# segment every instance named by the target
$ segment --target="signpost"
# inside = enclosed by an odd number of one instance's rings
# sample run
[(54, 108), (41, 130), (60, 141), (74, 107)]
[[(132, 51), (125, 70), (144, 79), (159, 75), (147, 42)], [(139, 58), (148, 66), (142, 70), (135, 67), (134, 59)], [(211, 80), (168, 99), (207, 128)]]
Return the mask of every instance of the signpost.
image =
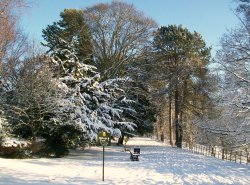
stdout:
[(110, 134), (105, 131), (100, 131), (98, 134), (98, 139), (99, 143), (103, 146), (103, 162), (102, 177), (102, 181), (104, 181), (104, 158), (105, 146), (107, 146), (109, 141)]

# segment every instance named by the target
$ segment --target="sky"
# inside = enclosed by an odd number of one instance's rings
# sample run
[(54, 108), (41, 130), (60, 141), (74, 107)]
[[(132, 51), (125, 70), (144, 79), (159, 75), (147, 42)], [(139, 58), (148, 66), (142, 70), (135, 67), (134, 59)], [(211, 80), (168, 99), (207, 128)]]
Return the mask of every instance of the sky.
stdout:
[[(235, 4), (232, 0), (121, 0), (124, 2), (134, 5), (137, 10), (143, 11), (145, 15), (151, 17), (157, 22), (159, 26), (167, 26), (171, 24), (181, 25), (191, 31), (196, 31), (202, 35), (208, 46), (212, 46), (214, 53), (218, 45), (220, 37), (229, 29), (233, 28), (237, 25), (238, 21), (233, 11)], [(43, 41), (42, 36), (42, 29), (56, 21), (60, 20), (60, 12), (67, 8), (77, 8), (77, 9), (89, 7), (99, 3), (109, 3), (113, 0), (26, 0), (30, 2), (30, 7), (21, 19), (23, 30), (29, 35), (31, 39), (37, 40), (39, 42)]]

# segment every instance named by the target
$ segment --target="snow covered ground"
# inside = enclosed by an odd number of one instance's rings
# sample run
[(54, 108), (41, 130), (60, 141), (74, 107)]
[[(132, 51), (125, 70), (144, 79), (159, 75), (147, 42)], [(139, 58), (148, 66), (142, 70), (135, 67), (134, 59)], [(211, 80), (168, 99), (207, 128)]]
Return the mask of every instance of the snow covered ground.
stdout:
[(67, 158), (45, 159), (26, 159), (22, 160), (6, 159), (0, 158), (0, 185), (10, 185), (8, 184), (23, 185), (31, 184), (40, 185), (61, 185), (72, 184), (91, 185), (89, 184), (99, 185), (103, 184), (108, 185), (142, 185), (153, 184), (157, 185), (168, 184), (185, 184), (189, 185), (200, 184), (232, 184), (236, 185), (245, 184), (250, 184), (250, 165), (242, 164), (236, 164), (232, 162), (225, 161), (215, 158), (194, 154), (177, 148), (173, 148), (148, 138), (135, 138), (128, 141), (128, 145), (135, 146), (140, 146), (141, 152), (140, 161), (130, 161), (128, 152), (123, 152), (123, 148), (115, 146), (110, 147), (106, 147), (105, 158), (105, 182), (102, 181), (102, 147), (93, 147), (84, 151), (73, 151)]

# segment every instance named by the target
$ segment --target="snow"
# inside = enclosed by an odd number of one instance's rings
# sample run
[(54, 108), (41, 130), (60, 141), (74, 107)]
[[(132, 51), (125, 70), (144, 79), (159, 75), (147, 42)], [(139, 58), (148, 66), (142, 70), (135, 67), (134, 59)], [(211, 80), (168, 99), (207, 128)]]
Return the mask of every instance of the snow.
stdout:
[(154, 184), (185, 184), (189, 185), (198, 184), (233, 184), (237, 185), (245, 184), (249, 184), (250, 180), (250, 165), (242, 164), (238, 164), (214, 158), (191, 153), (185, 150), (171, 147), (164, 144), (148, 138), (134, 138), (128, 141), (127, 145), (134, 147), (139, 146), (141, 149), (140, 161), (130, 161), (128, 152), (124, 152), (122, 147), (115, 146), (105, 147), (105, 182), (102, 181), (102, 147), (93, 147), (83, 151), (79, 150), (71, 151), (70, 155), (64, 158), (43, 159), (26, 159), (22, 160), (12, 159), (4, 159), (0, 158), (0, 185), (6, 185), (13, 184), (24, 185), (28, 184), (45, 185), (49, 184), (58, 185), (64, 185), (68, 184), (77, 185), (89, 184), (99, 185), (103, 184), (108, 185), (124, 184), (129, 185), (135, 184), (139, 185)]
[(1, 141), (1, 143), (2, 141), (1, 146), (6, 147), (27, 147), (30, 143), (27, 142), (27, 141), (19, 139), (20, 138), (11, 138), (7, 137), (5, 138)]

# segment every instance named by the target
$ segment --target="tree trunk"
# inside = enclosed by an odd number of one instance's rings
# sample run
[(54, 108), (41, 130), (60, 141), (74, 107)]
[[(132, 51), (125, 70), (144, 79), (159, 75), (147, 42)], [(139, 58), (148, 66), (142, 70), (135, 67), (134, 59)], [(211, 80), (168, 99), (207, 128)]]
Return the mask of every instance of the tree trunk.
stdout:
[(181, 110), (180, 114), (180, 118), (178, 127), (179, 131), (179, 140), (178, 138), (179, 142), (177, 143), (177, 147), (182, 148), (182, 144), (183, 134), (183, 126), (182, 128), (183, 122), (183, 114)]
[(177, 88), (175, 91), (175, 130), (176, 140), (175, 144), (178, 148), (180, 140), (179, 135), (180, 135), (179, 132), (179, 104), (178, 106), (179, 102), (179, 96)]
[(173, 142), (172, 129), (172, 101), (171, 103), (172, 99), (170, 94), (169, 105), (169, 135), (170, 145), (173, 146)]
[[(182, 148), (183, 132), (183, 114), (185, 99), (185, 97), (187, 93), (187, 80), (185, 80), (184, 83), (184, 85), (182, 89), (183, 89), (181, 96), (179, 97), (178, 98), (178, 112), (179, 116), (178, 125), (178, 138), (177, 142), (178, 141), (176, 146), (180, 148)], [(179, 94), (177, 95), (179, 96)]]
[(122, 133), (122, 136), (118, 139), (118, 143), (116, 144), (120, 145), (123, 145), (124, 135)]
[(194, 129), (192, 129), (190, 114), (191, 114), (189, 109), (188, 111), (187, 109), (185, 119), (186, 120), (185, 123), (185, 135), (186, 141), (188, 144), (190, 149), (194, 148), (193, 147), (193, 134), (192, 130)]

